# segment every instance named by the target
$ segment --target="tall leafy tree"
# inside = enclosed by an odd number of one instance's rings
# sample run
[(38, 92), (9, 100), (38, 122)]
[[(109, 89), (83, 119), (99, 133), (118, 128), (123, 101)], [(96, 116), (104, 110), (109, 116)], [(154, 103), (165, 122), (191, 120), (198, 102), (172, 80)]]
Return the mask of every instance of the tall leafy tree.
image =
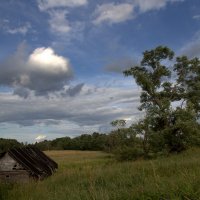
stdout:
[(198, 120), (200, 107), (199, 105), (200, 99), (200, 62), (197, 58), (189, 60), (186, 56), (174, 58), (174, 52), (167, 47), (163, 46), (158, 46), (157, 48), (143, 53), (143, 58), (139, 66), (135, 66), (123, 72), (127, 76), (133, 76), (137, 84), (141, 87), (142, 91), (140, 97), (140, 105), (139, 110), (143, 111), (147, 114), (144, 119), (133, 125), (134, 130), (138, 132), (143, 137), (144, 143), (143, 149), (146, 154), (149, 152), (149, 145), (152, 150), (159, 151), (166, 149), (170, 152), (177, 151), (181, 151), (189, 145), (194, 135), (197, 135), (199, 128)]

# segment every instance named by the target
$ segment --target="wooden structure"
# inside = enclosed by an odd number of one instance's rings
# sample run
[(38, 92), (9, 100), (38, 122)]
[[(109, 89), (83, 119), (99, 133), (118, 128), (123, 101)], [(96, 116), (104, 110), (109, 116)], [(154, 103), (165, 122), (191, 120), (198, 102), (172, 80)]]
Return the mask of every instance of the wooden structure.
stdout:
[(0, 181), (11, 182), (27, 182), (31, 179), (36, 180), (42, 180), (47, 177), (52, 175), (56, 170), (58, 167), (57, 163), (55, 162), (41, 151), (35, 147), (26, 147), (22, 148), (15, 148), (11, 149), (7, 152), (1, 153), (0, 156)]

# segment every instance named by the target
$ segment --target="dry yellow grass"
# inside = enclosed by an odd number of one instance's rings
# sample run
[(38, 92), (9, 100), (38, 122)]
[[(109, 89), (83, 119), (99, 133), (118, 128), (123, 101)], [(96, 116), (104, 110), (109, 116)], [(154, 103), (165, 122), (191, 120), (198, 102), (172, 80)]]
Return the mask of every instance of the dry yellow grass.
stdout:
[(102, 152), (94, 151), (78, 151), (68, 150), (66, 151), (45, 151), (44, 153), (49, 156), (57, 162), (62, 165), (62, 163), (66, 163), (73, 164), (74, 162), (79, 163), (93, 160), (94, 159), (101, 159), (106, 158), (104, 157), (108, 155)]
[(102, 152), (94, 151), (83, 151), (67, 150), (59, 150), (55, 151), (55, 150), (53, 151), (44, 151), (45, 154), (51, 157), (54, 157), (55, 159), (59, 157), (71, 157), (75, 156), (76, 157), (85, 157), (90, 158), (94, 157), (96, 158), (98, 156), (103, 156), (108, 155)]

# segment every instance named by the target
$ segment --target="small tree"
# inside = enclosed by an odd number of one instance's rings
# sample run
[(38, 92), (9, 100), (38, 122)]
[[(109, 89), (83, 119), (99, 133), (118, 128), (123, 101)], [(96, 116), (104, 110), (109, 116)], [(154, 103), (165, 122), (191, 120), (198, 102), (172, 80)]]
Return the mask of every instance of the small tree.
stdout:
[(121, 146), (122, 143), (124, 143), (124, 139), (126, 139), (123, 137), (126, 137), (126, 133), (124, 134), (121, 129), (125, 127), (126, 123), (126, 121), (122, 119), (118, 119), (120, 120), (115, 120), (110, 123), (113, 127), (117, 127), (117, 133), (116, 131), (112, 131), (110, 134), (108, 138), (109, 144), (113, 150), (113, 148), (116, 148), (117, 145), (118, 147)]
[(126, 122), (126, 121), (122, 119), (123, 120), (116, 120), (112, 122), (111, 121), (111, 125), (118, 128), (118, 129), (111, 132), (108, 136), (108, 146), (110, 147), (109, 151), (115, 154), (116, 158), (119, 160), (133, 160), (143, 156), (143, 151), (142, 153), (141, 147), (138, 148), (139, 139), (137, 138), (135, 133), (131, 127), (129, 128), (125, 128)]
[(125, 127), (126, 123), (126, 120), (121, 119), (119, 120), (115, 120), (111, 122), (111, 124), (113, 127), (117, 127), (119, 129)]

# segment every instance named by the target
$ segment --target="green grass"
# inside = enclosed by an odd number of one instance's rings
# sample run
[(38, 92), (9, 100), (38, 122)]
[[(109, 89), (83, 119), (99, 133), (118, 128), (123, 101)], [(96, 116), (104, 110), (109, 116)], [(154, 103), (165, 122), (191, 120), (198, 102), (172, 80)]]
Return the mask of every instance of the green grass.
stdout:
[(91, 200), (126, 200), (130, 199), (153, 200), (196, 200), (200, 199), (200, 149), (193, 149), (178, 155), (174, 155), (167, 158), (161, 158), (154, 160), (150, 160), (146, 161), (142, 160), (134, 162), (117, 162), (110, 155), (99, 152), (63, 151), (51, 151), (45, 152), (59, 163), (59, 169), (56, 174), (41, 182), (34, 182), (27, 184), (0, 185), (0, 200)]

